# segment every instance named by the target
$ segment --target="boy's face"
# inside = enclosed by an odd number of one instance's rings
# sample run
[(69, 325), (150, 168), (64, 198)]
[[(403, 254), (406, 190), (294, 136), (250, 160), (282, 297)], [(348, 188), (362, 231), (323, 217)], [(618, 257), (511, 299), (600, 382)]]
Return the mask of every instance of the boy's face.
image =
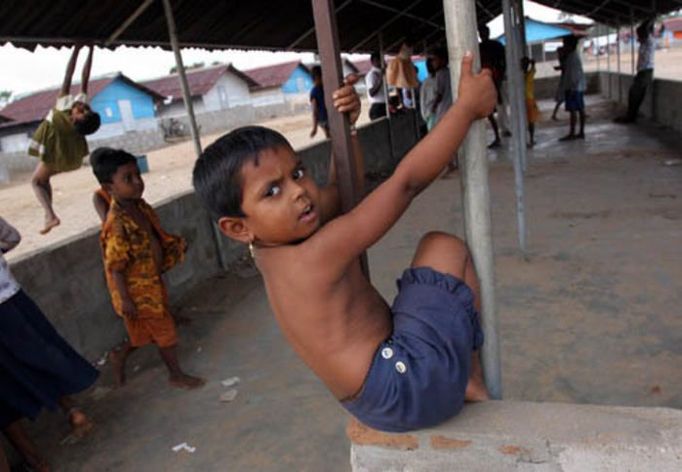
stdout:
[(311, 177), (307, 173), (300, 160), (290, 148), (278, 147), (261, 151), (258, 157), (259, 166), (252, 162), (247, 162), (241, 170), (242, 184), (242, 210), (246, 217), (224, 217), (219, 220), (219, 225), (226, 235), (244, 242), (255, 242), (265, 245), (274, 245), (287, 244), (305, 239), (314, 233), (320, 226), (319, 205), (319, 189)]
[(111, 183), (105, 184), (105, 188), (116, 200), (140, 200), (144, 191), (144, 182), (141, 176), (136, 162), (132, 162), (119, 167), (113, 175)]
[(71, 122), (75, 123), (82, 120), (91, 110), (90, 106), (88, 104), (78, 101), (80, 102), (75, 102), (71, 109)]

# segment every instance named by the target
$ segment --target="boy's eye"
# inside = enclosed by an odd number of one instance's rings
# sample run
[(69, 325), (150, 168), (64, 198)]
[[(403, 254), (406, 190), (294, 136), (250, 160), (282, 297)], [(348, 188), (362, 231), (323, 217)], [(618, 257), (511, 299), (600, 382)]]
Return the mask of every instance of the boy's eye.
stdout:
[(268, 197), (270, 197), (278, 195), (281, 191), (281, 187), (278, 185), (273, 185), (269, 187), (265, 195)]
[(305, 173), (305, 169), (303, 168), (297, 168), (293, 173), (293, 179), (295, 180), (299, 180), (304, 177)]

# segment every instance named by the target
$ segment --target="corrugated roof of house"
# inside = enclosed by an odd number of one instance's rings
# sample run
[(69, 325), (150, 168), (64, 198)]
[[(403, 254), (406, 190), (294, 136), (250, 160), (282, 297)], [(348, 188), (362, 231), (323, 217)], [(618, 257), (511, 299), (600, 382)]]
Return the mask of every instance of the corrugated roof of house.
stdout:
[[(214, 66), (185, 70), (191, 97), (202, 96), (208, 92), (225, 73), (229, 72), (235, 75), (246, 83), (250, 88), (257, 86), (253, 79), (241, 71), (230, 65), (221, 64)], [(172, 97), (173, 101), (182, 99), (182, 91), (177, 72), (166, 76), (141, 82), (146, 87), (150, 88), (163, 97)]]
[[(46, 116), (51, 108), (54, 107), (61, 87), (56, 87), (34, 93), (18, 98), (10, 103), (0, 111), (4, 115), (13, 121), (3, 124), (4, 127), (40, 121)], [(90, 80), (88, 87), (89, 100), (93, 98), (113, 82), (116, 80), (122, 80), (134, 87), (150, 95), (155, 99), (163, 99), (157, 93), (133, 81), (119, 72), (105, 77), (97, 78)], [(70, 93), (76, 96), (80, 91), (80, 84), (75, 84), (71, 86)]]
[(260, 67), (243, 71), (244, 74), (252, 79), (257, 84), (251, 88), (256, 90), (282, 86), (291, 76), (295, 69), (299, 66), (308, 71), (301, 61), (292, 61), (283, 63)]

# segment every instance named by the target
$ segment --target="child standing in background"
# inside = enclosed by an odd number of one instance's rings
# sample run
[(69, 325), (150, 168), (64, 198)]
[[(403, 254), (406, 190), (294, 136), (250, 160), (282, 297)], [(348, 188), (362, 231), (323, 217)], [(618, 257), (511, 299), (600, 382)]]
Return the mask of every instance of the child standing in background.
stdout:
[(108, 148), (99, 148), (91, 154), (91, 164), (98, 181), (112, 197), (112, 202), (101, 232), (100, 238), (108, 287), (115, 312), (123, 318), (130, 339), (110, 355), (118, 386), (125, 383), (125, 363), (129, 354), (139, 347), (152, 343), (156, 344), (169, 372), (169, 383), (173, 386), (183, 388), (198, 388), (206, 382), (202, 379), (188, 375), (181, 370), (176, 353), (177, 337), (174, 319), (170, 313), (168, 298), (162, 274), (182, 260), (187, 247), (186, 241), (181, 237), (168, 234), (161, 227), (159, 219), (154, 211), (142, 198), (144, 186), (135, 157), (125, 151)]
[(535, 144), (534, 134), (535, 136), (535, 124), (538, 120), (539, 116), (539, 110), (534, 95), (534, 79), (536, 71), (534, 60), (524, 57), (522, 60), (521, 66), (525, 76), (525, 96), (527, 116), (529, 137), (528, 147), (533, 147)]

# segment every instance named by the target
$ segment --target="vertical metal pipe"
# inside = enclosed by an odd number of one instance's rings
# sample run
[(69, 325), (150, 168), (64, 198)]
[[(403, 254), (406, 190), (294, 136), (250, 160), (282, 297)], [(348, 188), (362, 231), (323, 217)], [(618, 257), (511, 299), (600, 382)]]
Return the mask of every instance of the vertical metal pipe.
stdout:
[(391, 116), (389, 102), (389, 90), (386, 78), (385, 69), (386, 71), (385, 57), (384, 42), (383, 38), (384, 34), (380, 31), (379, 36), (379, 51), (381, 59), (382, 77), (383, 90), (385, 98), (386, 115), (388, 128), (389, 147), (391, 155), (391, 161), (395, 162), (394, 142)]
[(617, 38), (616, 36), (617, 44), (617, 70), (618, 92), (618, 104), (620, 105), (622, 101), (622, 89), (621, 66), (621, 40), (620, 42), (621, 34), (620, 24), (617, 29)]
[(596, 52), (597, 72), (599, 73), (601, 69), (600, 68), (600, 41), (601, 25), (597, 25), (596, 30), (596, 36), (595, 38)]
[[(521, 154), (525, 149), (525, 134), (524, 136), (518, 111), (511, 114), (516, 118), (512, 120), (514, 151), (512, 158), (515, 176), (515, 186), (517, 221), (518, 238), (521, 251), (525, 256), (526, 250), (525, 200), (524, 192), (523, 165)], [(503, 0), (503, 15), (507, 45), (505, 49), (507, 64), (513, 64), (517, 62), (513, 38), (513, 25), (512, 12), (510, 0)], [(512, 110), (517, 110), (519, 101), (523, 88), (520, 79), (520, 67), (516, 68), (516, 73), (508, 66), (508, 92), (512, 106)]]
[(171, 5), (169, 0), (163, 0), (164, 9), (169, 33), (170, 42), (175, 58), (185, 106), (189, 118), (190, 130), (197, 158), (201, 153), (202, 149), (190, 91), (187, 80), (184, 66), (178, 42), (175, 22)]
[(636, 39), (635, 34), (634, 15), (632, 7), (630, 10), (631, 25), (630, 27), (631, 59), (631, 75), (635, 76), (635, 45)]
[(608, 25), (606, 30), (607, 34), (607, 61), (608, 83), (608, 96), (611, 100), (613, 96), (612, 91), (612, 87), (611, 64), (611, 54), (610, 39), (611, 29)]
[(523, 41), (521, 37), (520, 19), (517, 15), (515, 24), (512, 28), (512, 36), (514, 40), (512, 51), (514, 55), (514, 61), (511, 68), (508, 65), (507, 70), (517, 75), (518, 90), (516, 108), (516, 114), (521, 132), (514, 138), (521, 161), (523, 173), (527, 170), (527, 149), (526, 142), (528, 131), (527, 117), (525, 97), (525, 78), (520, 64), (523, 52)]
[[(461, 148), (461, 182), (463, 189), (463, 204), (466, 239), (472, 254), (480, 280), (482, 309), (481, 318), (486, 340), (482, 348), (482, 361), (485, 380), (492, 398), (498, 399), (502, 398), (502, 392), (498, 330), (495, 301), (494, 268), (491, 221), (491, 209), (489, 192), (487, 150), (485, 139), (485, 123), (480, 120), (473, 124)], [(443, 0), (453, 97), (457, 94), (460, 75), (460, 61), (467, 50), (475, 54), (477, 67), (481, 66), (478, 55), (477, 24), (475, 0)]]

